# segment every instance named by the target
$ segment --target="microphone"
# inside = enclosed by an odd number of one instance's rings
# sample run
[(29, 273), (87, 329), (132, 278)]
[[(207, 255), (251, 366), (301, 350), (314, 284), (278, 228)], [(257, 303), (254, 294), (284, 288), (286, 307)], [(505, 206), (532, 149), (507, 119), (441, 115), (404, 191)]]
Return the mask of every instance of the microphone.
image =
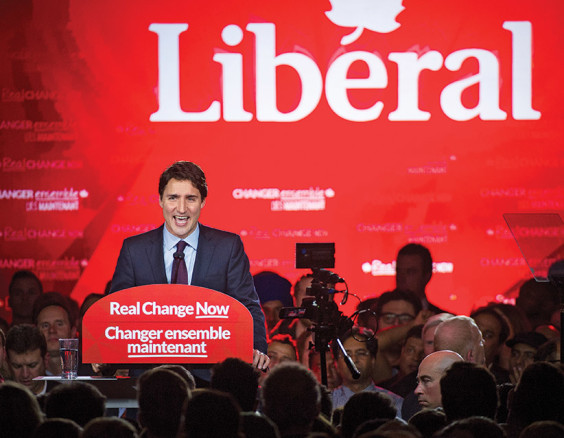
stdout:
[(184, 252), (179, 250), (178, 250), (173, 254), (173, 258), (179, 260), (185, 259), (184, 258)]

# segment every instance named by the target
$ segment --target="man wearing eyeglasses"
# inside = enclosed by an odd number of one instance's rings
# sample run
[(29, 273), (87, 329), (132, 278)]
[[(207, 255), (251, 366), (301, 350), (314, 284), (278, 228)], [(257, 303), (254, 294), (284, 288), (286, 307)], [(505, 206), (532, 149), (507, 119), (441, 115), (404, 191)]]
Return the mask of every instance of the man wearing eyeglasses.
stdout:
[(340, 338), (347, 354), (353, 361), (360, 374), (359, 379), (354, 379), (343, 357), (339, 348), (334, 348), (334, 354), (337, 358), (337, 367), (342, 379), (342, 385), (334, 389), (332, 393), (333, 409), (344, 406), (350, 397), (356, 393), (364, 391), (375, 391), (387, 394), (393, 401), (399, 415), (403, 402), (403, 398), (389, 391), (375, 385), (372, 379), (371, 372), (378, 350), (378, 344), (373, 332), (369, 329), (355, 326), (343, 336)]

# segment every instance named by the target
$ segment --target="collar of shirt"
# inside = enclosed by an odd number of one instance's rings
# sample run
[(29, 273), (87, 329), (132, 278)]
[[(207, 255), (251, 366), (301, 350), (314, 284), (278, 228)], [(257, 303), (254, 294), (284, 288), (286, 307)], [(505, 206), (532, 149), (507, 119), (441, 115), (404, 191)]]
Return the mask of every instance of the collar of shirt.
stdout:
[(173, 251), (180, 240), (183, 240), (195, 250), (197, 250), (199, 235), (199, 224), (197, 224), (196, 228), (187, 238), (183, 239), (177, 237), (172, 234), (167, 230), (166, 226), (163, 227), (163, 242), (165, 251)]

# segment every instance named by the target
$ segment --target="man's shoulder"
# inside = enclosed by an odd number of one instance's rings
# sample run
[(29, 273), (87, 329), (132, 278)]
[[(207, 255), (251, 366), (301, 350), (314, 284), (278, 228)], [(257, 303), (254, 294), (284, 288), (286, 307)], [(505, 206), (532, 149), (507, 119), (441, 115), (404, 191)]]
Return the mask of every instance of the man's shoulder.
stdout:
[(146, 243), (162, 240), (163, 230), (163, 224), (157, 228), (148, 231), (143, 233), (128, 237), (124, 241), (124, 245), (132, 246), (143, 245), (148, 244)]
[(240, 236), (238, 234), (231, 232), (214, 228), (200, 224), (200, 237), (209, 240), (240, 240)]

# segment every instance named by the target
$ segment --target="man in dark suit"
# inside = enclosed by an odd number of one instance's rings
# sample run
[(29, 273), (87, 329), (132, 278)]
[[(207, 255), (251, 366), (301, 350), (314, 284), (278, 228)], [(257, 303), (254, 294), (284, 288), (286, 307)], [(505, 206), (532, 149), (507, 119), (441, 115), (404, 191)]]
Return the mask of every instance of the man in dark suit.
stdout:
[(411, 243), (402, 247), (399, 251), (396, 258), (396, 289), (412, 291), (420, 298), (424, 310), (431, 310), (434, 314), (445, 313), (446, 311), (429, 302), (426, 295), (426, 287), (432, 277), (433, 271), (433, 261), (430, 252), (425, 246), (415, 243)]
[[(254, 344), (253, 365), (260, 369), (268, 368), (269, 358), (265, 353), (267, 348), (264, 318), (250, 271), (249, 261), (244, 251), (243, 244), (238, 235), (204, 226), (198, 223), (201, 210), (204, 207), (207, 195), (207, 185), (204, 173), (199, 166), (190, 162), (178, 161), (164, 171), (159, 180), (159, 203), (163, 211), (165, 223), (157, 229), (125, 239), (118, 259), (111, 285), (110, 293), (140, 285), (176, 283), (176, 276), (180, 276), (183, 269), (187, 284), (209, 288), (228, 294), (242, 303), (249, 309), (254, 321)], [(181, 263), (185, 263), (186, 268), (173, 269), (174, 259), (178, 257), (178, 251), (184, 252)], [(182, 251), (178, 245), (181, 240), (187, 243)]]

